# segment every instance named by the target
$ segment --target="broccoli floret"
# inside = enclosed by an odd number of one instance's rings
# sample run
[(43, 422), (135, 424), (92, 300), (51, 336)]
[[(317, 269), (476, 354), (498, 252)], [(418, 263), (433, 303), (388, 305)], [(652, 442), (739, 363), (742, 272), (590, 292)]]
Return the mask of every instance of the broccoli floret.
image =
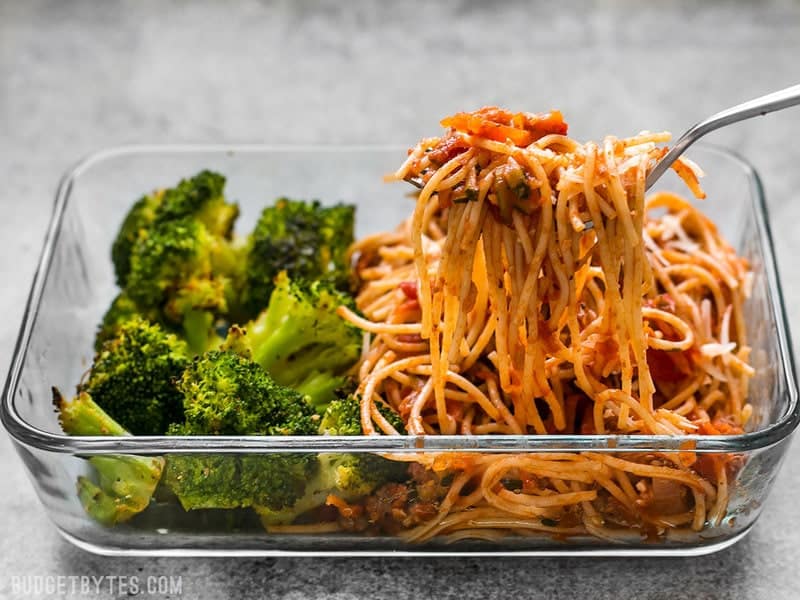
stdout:
[(190, 362), (186, 344), (174, 335), (164, 331), (159, 325), (135, 317), (120, 326), (116, 336), (105, 342), (96, 356), (87, 380), (79, 386), (79, 391), (86, 392), (106, 411), (127, 430), (137, 435), (159, 435), (164, 433), (170, 423), (179, 420), (182, 415), (182, 396), (171, 381), (180, 375)]
[(367, 453), (357, 454), (339, 454), (320, 456), (322, 464), (321, 469), (329, 469), (333, 480), (332, 490), (345, 500), (350, 500), (370, 493), (382, 485), (389, 482), (400, 482), (407, 479), (408, 463), (386, 459), (379, 455)]
[(116, 296), (109, 308), (106, 312), (98, 328), (95, 339), (95, 352), (99, 352), (105, 342), (115, 337), (123, 324), (137, 317), (156, 323), (160, 321), (160, 317), (155, 311), (144, 311), (140, 309), (127, 293), (123, 291)]
[(216, 319), (227, 312), (229, 296), (233, 293), (233, 284), (219, 264), (231, 262), (230, 255), (235, 252), (225, 240), (211, 234), (199, 220), (187, 218), (160, 223), (143, 232), (133, 249), (127, 293), (140, 309), (154, 311), (164, 315), (166, 321), (183, 325), (186, 338), (193, 353), (199, 353), (218, 343), (214, 334)]
[(175, 493), (185, 510), (239, 508), (255, 506), (266, 506), (273, 510), (282, 510), (296, 502), (304, 494), (308, 481), (314, 477), (318, 468), (316, 456), (312, 454), (275, 454), (223, 455), (167, 455), (164, 483)]
[[(277, 511), (273, 507), (255, 506), (265, 526), (292, 523), (299, 515), (323, 504), (330, 493), (349, 501), (368, 494), (386, 483), (405, 481), (408, 477), (408, 463), (390, 460), (379, 455), (368, 453), (329, 453), (319, 455), (319, 474), (308, 482), (305, 493), (292, 505)], [(323, 435), (362, 435), (359, 402), (357, 396), (351, 395), (344, 399), (331, 401), (320, 423), (319, 433)], [(379, 405), (379, 409), (384, 417), (388, 419), (399, 432), (406, 433), (400, 418), (389, 406)]]
[(174, 188), (156, 191), (143, 197), (135, 203), (126, 216), (112, 245), (112, 259), (115, 269), (117, 284), (122, 288), (126, 288), (131, 268), (131, 256), (139, 238), (153, 226), (166, 222), (188, 218), (194, 219), (203, 224), (212, 235), (230, 239), (234, 223), (239, 213), (239, 206), (226, 201), (223, 194), (225, 179), (222, 175), (205, 170), (190, 178), (182, 180)]
[(314, 405), (322, 412), (329, 401), (336, 397), (335, 390), (346, 382), (344, 372), (356, 362), (361, 352), (362, 335), (360, 331), (339, 317), (335, 310), (342, 305), (352, 305), (352, 299), (332, 287), (329, 283), (318, 281), (309, 284), (291, 282), (285, 272), (276, 277), (276, 285), (266, 310), (254, 321), (245, 326), (246, 335), (235, 332), (240, 338), (234, 342), (240, 351), (247, 347), (254, 361), (267, 370), (278, 383), (308, 392)]
[[(319, 418), (301, 393), (276, 383), (259, 365), (229, 349), (210, 351), (194, 359), (176, 385), (184, 394), (185, 422), (171, 426), (168, 432), (173, 435), (312, 435), (317, 432)], [(226, 508), (264, 505), (279, 510), (292, 504), (304, 494), (306, 484), (318, 467), (315, 455), (275, 453), (266, 455), (192, 456), (169, 456), (165, 480), (187, 510), (198, 508)]]
[[(293, 378), (321, 369), (332, 370), (349, 367), (357, 360), (361, 347), (361, 334), (359, 329), (349, 324), (335, 313), (340, 305), (353, 305), (352, 299), (323, 281), (306, 282), (290, 280), (284, 271), (276, 277), (275, 286), (266, 311), (247, 328), (253, 353), (254, 360), (268, 370), (277, 366), (293, 369)], [(338, 357), (329, 354), (318, 359), (319, 354), (332, 349), (338, 349)], [(294, 362), (303, 363), (295, 367)]]
[[(102, 524), (111, 525), (126, 521), (148, 507), (163, 470), (165, 461), (161, 458), (126, 455), (96, 455), (87, 460), (94, 468), (96, 480), (85, 476), (78, 477), (77, 484), (78, 495), (86, 513)], [(53, 388), (54, 403), (59, 412), (59, 423), (68, 435), (115, 436), (131, 435), (98, 406), (87, 393), (81, 393), (69, 403)]]
[[(345, 398), (332, 401), (327, 408), (321, 420), (319, 431), (320, 435), (348, 436), (353, 435), (363, 435), (360, 412), (360, 398), (356, 395), (350, 395)], [(401, 417), (387, 405), (378, 403), (377, 407), (382, 416), (401, 434), (405, 434), (406, 430)]]
[(231, 292), (227, 278), (223, 276), (210, 278), (192, 277), (174, 292), (164, 308), (168, 323), (174, 326), (179, 323), (184, 337), (193, 355), (218, 346), (222, 340), (218, 334), (217, 322), (225, 314), (228, 304), (228, 298)]
[(209, 171), (204, 171), (191, 178), (183, 180), (175, 187), (146, 196), (136, 203), (127, 216), (114, 243), (112, 251), (118, 283), (135, 310), (151, 321), (183, 326), (185, 336), (193, 352), (198, 354), (220, 342), (215, 333), (216, 320), (225, 316), (243, 277), (245, 249), (232, 236), (232, 229), (239, 212), (238, 205), (227, 203), (223, 194), (225, 177)]
[(163, 197), (163, 189), (144, 196), (133, 205), (126, 216), (112, 245), (112, 261), (115, 271), (117, 284), (123, 289), (126, 285), (130, 270), (130, 259), (133, 247), (138, 239), (141, 231), (151, 225), (155, 218), (156, 210), (160, 204)]
[[(318, 413), (322, 414), (330, 401), (335, 398), (345, 398), (354, 388), (354, 383), (352, 378), (346, 375), (335, 375), (329, 372), (322, 372), (314, 370), (309, 372), (301, 365), (295, 365), (300, 374), (296, 374), (290, 369), (281, 372), (281, 376), (284, 380), (293, 382), (291, 387), (307, 397), (308, 402), (313, 406)], [(229, 328), (227, 336), (219, 349), (229, 349), (252, 360), (252, 350), (247, 332), (235, 324)], [(338, 348), (332, 348), (321, 352), (327, 355), (338, 352)]]
[(227, 238), (231, 236), (233, 226), (239, 214), (239, 206), (226, 201), (224, 196), (225, 176), (208, 170), (204, 170), (191, 178), (180, 181), (176, 187), (166, 190), (155, 214), (154, 221), (158, 224), (168, 221), (177, 220), (192, 216), (205, 226), (212, 235)]
[(356, 435), (363, 435), (360, 413), (360, 406), (358, 401), (351, 396), (344, 399), (332, 401), (327, 408), (321, 419), (319, 433), (322, 435), (345, 436)]
[(276, 454), (262, 455), (245, 455), (241, 457), (242, 488), (250, 501), (249, 506), (262, 506), (272, 510), (283, 510), (295, 504), (306, 492), (309, 480), (313, 479), (320, 468), (316, 455), (304, 453)]
[(347, 261), (347, 249), (353, 241), (354, 206), (341, 204), (325, 208), (318, 201), (308, 202), (280, 198), (272, 207), (265, 208), (250, 238), (244, 287), (242, 293), (243, 315), (245, 319), (252, 319), (267, 305), (273, 290), (275, 277), (284, 270), (291, 278), (311, 280), (328, 279), (341, 289), (348, 288), (349, 272)]
[[(185, 510), (209, 508), (237, 508), (243, 505), (243, 497), (240, 483), (239, 460), (233, 455), (198, 454), (188, 455), (167, 455), (164, 482), (176, 495)], [(180, 434), (177, 429), (171, 429), (169, 433)]]
[(184, 435), (312, 435), (316, 433), (319, 418), (301, 393), (277, 383), (256, 363), (230, 350), (212, 350), (194, 359), (177, 382), (177, 388), (184, 396), (183, 403), (185, 424)]
[(408, 477), (408, 463), (390, 460), (374, 454), (364, 453), (357, 454), (329, 453), (317, 455), (319, 465), (317, 475), (307, 480), (304, 493), (294, 503), (281, 507), (257, 504), (254, 507), (265, 526), (289, 524), (302, 514), (324, 504), (328, 495), (333, 494), (347, 501), (352, 501), (370, 493), (385, 483), (405, 481)]

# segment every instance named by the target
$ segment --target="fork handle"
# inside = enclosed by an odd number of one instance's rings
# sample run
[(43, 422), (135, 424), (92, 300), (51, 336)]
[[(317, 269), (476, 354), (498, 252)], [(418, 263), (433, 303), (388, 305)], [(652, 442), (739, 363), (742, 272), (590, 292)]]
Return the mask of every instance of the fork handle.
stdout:
[(675, 161), (680, 156), (696, 141), (708, 133), (724, 126), (757, 116), (762, 116), (766, 114), (800, 104), (800, 85), (795, 85), (742, 103), (717, 113), (698, 123), (693, 126), (679, 138), (673, 147), (655, 166), (646, 179), (646, 189), (651, 187)]

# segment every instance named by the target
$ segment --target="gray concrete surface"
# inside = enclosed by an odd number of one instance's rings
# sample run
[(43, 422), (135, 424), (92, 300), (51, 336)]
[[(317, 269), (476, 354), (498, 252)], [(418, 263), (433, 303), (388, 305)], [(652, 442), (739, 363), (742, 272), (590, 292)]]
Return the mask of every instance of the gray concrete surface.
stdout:
[[(409, 142), (436, 129), (439, 117), (452, 111), (492, 103), (534, 110), (561, 107), (578, 139), (681, 127), (726, 105), (800, 80), (800, 6), (797, 2), (609, 3), (510, 2), (495, 8), (477, 1), (432, 3), (260, 2), (59, 2), (0, 0), (0, 327), (0, 373), (6, 372), (58, 178), (74, 160), (100, 147), (128, 142)], [(638, 598), (721, 598), (774, 599), (798, 597), (800, 446), (791, 452), (758, 525), (747, 540), (715, 556), (669, 560), (377, 559), (373, 560), (111, 559), (89, 555), (62, 542), (48, 521), (4, 432), (0, 437), (0, 598), (37, 598), (12, 593), (12, 577), (30, 575), (180, 575), (186, 598)], [(757, 166), (765, 181), (792, 327), (800, 340), (800, 277), (794, 263), (800, 254), (800, 109), (744, 124), (714, 136), (713, 141), (735, 148)], [(106, 592), (86, 597), (114, 597)]]

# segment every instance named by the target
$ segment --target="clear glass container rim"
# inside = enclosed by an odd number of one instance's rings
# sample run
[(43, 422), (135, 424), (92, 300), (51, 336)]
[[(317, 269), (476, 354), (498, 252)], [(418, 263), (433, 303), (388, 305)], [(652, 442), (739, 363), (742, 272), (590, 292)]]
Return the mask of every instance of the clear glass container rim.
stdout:
[(601, 435), (407, 436), (279, 436), (151, 436), (115, 437), (69, 436), (46, 431), (27, 423), (17, 410), (14, 401), (31, 335), (52, 261), (63, 218), (73, 185), (79, 176), (103, 161), (137, 155), (156, 154), (229, 153), (234, 154), (274, 152), (289, 153), (315, 152), (320, 153), (405, 151), (409, 146), (402, 144), (360, 145), (282, 145), (233, 143), (218, 144), (123, 145), (101, 150), (80, 161), (62, 177), (57, 189), (51, 217), (27, 302), (0, 405), (0, 421), (12, 437), (21, 444), (45, 451), (85, 455), (115, 453), (140, 454), (189, 453), (334, 452), (338, 451), (407, 453), (424, 452), (598, 452), (694, 451), (699, 452), (744, 452), (769, 447), (787, 438), (800, 422), (800, 413), (792, 347), (783, 297), (778, 276), (772, 237), (762, 183), (755, 169), (735, 152), (708, 144), (698, 144), (704, 151), (719, 155), (736, 164), (748, 178), (751, 197), (756, 200), (755, 223), (764, 256), (764, 266), (771, 306), (776, 317), (781, 366), (778, 376), (784, 378), (788, 395), (785, 411), (777, 421), (758, 431), (728, 436)]

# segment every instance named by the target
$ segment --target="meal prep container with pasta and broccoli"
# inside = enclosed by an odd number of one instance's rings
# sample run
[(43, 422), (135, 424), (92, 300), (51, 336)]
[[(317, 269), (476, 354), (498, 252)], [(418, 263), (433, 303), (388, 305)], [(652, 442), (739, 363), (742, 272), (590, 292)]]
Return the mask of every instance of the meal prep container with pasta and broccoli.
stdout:
[[(731, 435), (487, 435), (248, 437), (84, 437), (63, 435), (53, 407), (51, 386), (69, 393), (93, 360), (93, 332), (116, 289), (109, 254), (113, 237), (131, 202), (146, 191), (208, 168), (227, 176), (227, 196), (240, 202), (243, 227), (252, 227), (261, 207), (278, 197), (319, 198), (324, 204), (345, 201), (357, 204), (356, 236), (392, 229), (414, 209), (401, 184), (386, 185), (380, 176), (393, 171), (405, 155), (399, 147), (155, 146), (111, 149), (83, 161), (64, 178), (58, 190), (52, 218), (27, 306), (2, 402), (2, 420), (50, 518), (66, 540), (94, 553), (127, 555), (379, 555), (383, 554), (656, 555), (700, 555), (720, 550), (742, 538), (756, 522), (800, 418), (791, 347), (761, 184), (753, 168), (732, 153), (702, 146), (689, 153), (708, 173), (702, 183), (710, 199), (698, 204), (753, 270), (752, 292), (743, 309), (749, 330), (750, 360), (755, 372), (748, 391), (753, 411), (744, 434)], [(596, 464), (614, 464), (613, 460), (645, 456), (652, 467), (665, 457), (726, 471), (725, 484), (713, 493), (728, 495), (720, 510), (707, 509), (703, 523), (693, 523), (691, 500), (677, 500), (675, 509), (660, 507), (663, 525), (647, 528), (598, 523), (594, 529), (548, 518), (546, 511), (515, 517), (484, 511), (453, 511), (434, 527), (409, 535), (401, 531), (342, 531), (330, 516), (335, 506), (289, 525), (270, 523), (252, 508), (186, 510), (168, 493), (157, 491), (149, 506), (134, 517), (109, 527), (88, 517), (76, 490), (76, 479), (91, 474), (98, 457), (114, 460), (134, 455), (179, 460), (198, 456), (241, 465), (267, 456), (318, 459), (337, 465), (352, 456), (390, 457), (429, 466), (414, 493), (422, 495), (428, 487), (453, 485), (453, 480), (440, 476), (448, 465), (481, 460), (563, 460), (566, 465), (590, 456)], [(416, 503), (405, 491), (377, 499), (377, 512), (406, 514)], [(506, 494), (521, 491), (525, 481), (498, 481)], [(669, 175), (656, 188), (680, 190), (678, 179)], [(470, 492), (467, 486), (450, 500), (455, 504)], [(256, 468), (247, 477), (267, 476)]]

